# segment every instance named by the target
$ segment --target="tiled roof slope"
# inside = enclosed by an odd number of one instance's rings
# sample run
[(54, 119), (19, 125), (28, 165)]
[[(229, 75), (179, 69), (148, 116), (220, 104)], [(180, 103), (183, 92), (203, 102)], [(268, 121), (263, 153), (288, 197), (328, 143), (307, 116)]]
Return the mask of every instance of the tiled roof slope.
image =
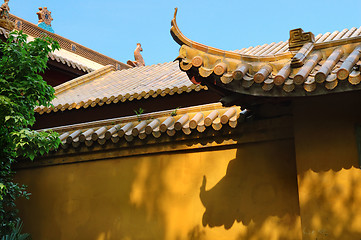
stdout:
[(228, 125), (232, 128), (236, 128), (239, 118), (245, 118), (247, 111), (245, 110), (241, 111), (240, 107), (233, 107), (225, 108), (219, 103), (173, 110), (158, 112), (136, 116), (132, 116), (73, 125), (54, 128), (52, 129), (60, 134), (60, 139), (62, 142), (62, 148), (77, 147), (84, 145), (89, 147), (96, 143), (103, 145), (108, 141), (115, 143), (121, 141), (130, 142), (137, 138), (142, 140), (146, 138), (158, 138), (162, 136), (173, 136), (178, 132), (186, 136), (194, 132), (202, 133), (208, 129), (212, 129), (218, 132), (224, 125)]
[(75, 109), (99, 106), (106, 104), (128, 101), (145, 98), (177, 94), (181, 94), (182, 92), (199, 91), (206, 88), (201, 86), (192, 84), (185, 73), (179, 70), (178, 63), (174, 62), (159, 64), (134, 68), (118, 71), (111, 64), (105, 67), (67, 82), (55, 87), (55, 91), (56, 99), (52, 100), (53, 107), (39, 107), (34, 110), (41, 114), (48, 112), (62, 110), (60, 111)]
[[(244, 55), (257, 56), (270, 56), (279, 54), (289, 52), (289, 46), (288, 41), (283, 41), (276, 43), (274, 42), (270, 44), (259, 45), (254, 47), (243, 48), (239, 50), (233, 50), (233, 52)], [(324, 34), (318, 34), (315, 38), (315, 43), (323, 43), (341, 39), (353, 38), (354, 37), (361, 36), (361, 27), (359, 28), (354, 27), (350, 29), (344, 29), (341, 31), (328, 32)]]
[(266, 44), (261, 46), (246, 48), (234, 51), (225, 51), (201, 44), (190, 40), (181, 33), (176, 23), (176, 12), (172, 22), (171, 33), (175, 41), (181, 45), (178, 58), (181, 70), (187, 72), (192, 82), (215, 87), (220, 91), (231, 92), (243, 95), (271, 97), (288, 97), (311, 96), (358, 90), (361, 90), (361, 73), (360, 69), (361, 45), (361, 28), (354, 28), (318, 35), (314, 37), (312, 33), (305, 33), (300, 29), (290, 30), (290, 39), (285, 42)]
[(97, 63), (73, 53), (63, 49), (59, 49), (61, 50), (56, 50), (53, 52), (49, 54), (50, 59), (55, 60), (62, 63), (67, 65), (70, 67), (76, 68), (83, 71), (88, 73), (101, 68), (105, 66), (98, 63)]

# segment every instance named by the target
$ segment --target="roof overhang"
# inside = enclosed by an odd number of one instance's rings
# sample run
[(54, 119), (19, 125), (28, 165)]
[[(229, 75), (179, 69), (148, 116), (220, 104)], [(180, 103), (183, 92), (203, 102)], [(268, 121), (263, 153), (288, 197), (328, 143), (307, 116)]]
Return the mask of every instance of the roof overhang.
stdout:
[(290, 38), (287, 42), (288, 47), (286, 51), (274, 54), (269, 50), (273, 45), (261, 47), (249, 54), (243, 54), (236, 51), (226, 51), (210, 47), (190, 40), (183, 35), (176, 24), (176, 8), (170, 32), (174, 39), (181, 46), (177, 59), (181, 70), (186, 72), (192, 82), (198, 84), (205, 85), (226, 97), (225, 103), (232, 104), (236, 102), (244, 106), (266, 101), (282, 101), (300, 97), (317, 96), (344, 92), (361, 90), (361, 77), (359, 60), (361, 56), (361, 29), (346, 29), (340, 32), (330, 33), (314, 37), (312, 33), (305, 33), (300, 29), (290, 30)]

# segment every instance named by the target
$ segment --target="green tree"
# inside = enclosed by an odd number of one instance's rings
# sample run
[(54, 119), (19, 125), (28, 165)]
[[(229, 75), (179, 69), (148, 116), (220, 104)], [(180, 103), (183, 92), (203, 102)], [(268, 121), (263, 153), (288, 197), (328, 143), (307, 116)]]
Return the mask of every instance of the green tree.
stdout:
[(0, 159), (1, 163), (0, 170), (0, 237), (8, 234), (13, 230), (19, 220), (15, 203), (15, 200), (20, 197), (24, 197), (28, 198), (30, 194), (26, 192), (25, 187), (13, 182), (13, 178), (15, 173), (12, 169), (13, 163), (19, 158), (29, 158), (33, 160), (35, 156), (49, 152), (49, 150), (57, 148), (60, 142), (57, 133), (53, 132), (40, 132), (28, 129), (35, 123), (34, 108), (40, 105), (49, 106), (51, 101), (54, 97), (54, 89), (45, 82), (39, 74), (45, 71), (48, 58), (48, 53), (59, 48), (59, 44), (52, 39), (46, 36), (27, 42), (27, 36), (21, 32), (14, 31), (10, 33), (7, 41), (0, 41), (0, 149)]

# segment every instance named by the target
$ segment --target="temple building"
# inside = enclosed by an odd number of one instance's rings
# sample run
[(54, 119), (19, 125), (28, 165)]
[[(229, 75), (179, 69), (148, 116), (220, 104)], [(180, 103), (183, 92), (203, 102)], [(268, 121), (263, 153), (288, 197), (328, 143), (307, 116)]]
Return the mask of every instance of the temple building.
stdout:
[[(191, 81), (218, 92), (222, 97), (221, 101), (225, 106), (237, 104), (251, 111), (256, 116), (253, 124), (266, 119), (281, 122), (272, 141), (256, 141), (255, 152), (247, 151), (246, 156), (252, 160), (238, 169), (240, 190), (251, 188), (248, 194), (239, 194), (250, 201), (245, 202), (254, 208), (244, 209), (244, 201), (234, 203), (234, 219), (241, 222), (248, 232), (239, 239), (360, 239), (361, 212), (357, 205), (361, 198), (357, 185), (361, 182), (360, 164), (361, 160), (361, 113), (359, 109), (361, 102), (360, 66), (361, 48), (361, 28), (354, 28), (318, 35), (298, 29), (291, 30), (289, 41), (247, 48), (235, 51), (224, 51), (189, 40), (182, 34), (177, 25), (175, 12), (171, 30), (174, 40), (181, 45), (177, 59), (182, 70), (186, 72)], [(214, 216), (215, 211), (231, 209), (204, 203), (206, 210), (204, 216), (209, 221), (204, 224), (223, 225), (227, 228), (227, 221), (222, 221)], [(263, 183), (252, 188), (247, 180), (247, 174), (242, 175), (244, 168), (263, 169), (265, 164), (267, 169), (256, 177)], [(257, 233), (250, 234), (249, 230), (261, 222), (262, 227), (257, 229)], [(212, 197), (211, 192), (221, 191), (217, 185), (208, 192)], [(281, 140), (276, 140), (282, 133), (290, 135), (284, 135)], [(272, 129), (277, 125), (273, 123), (267, 129)], [(262, 189), (262, 194), (256, 194), (258, 189)], [(259, 209), (259, 205), (268, 207)], [(266, 229), (273, 229), (268, 234)]]
[[(158, 239), (208, 239), (213, 240), (228, 239), (361, 239), (361, 193), (357, 187), (361, 182), (360, 162), (361, 142), (360, 82), (361, 28), (355, 28), (318, 35), (298, 29), (291, 30), (288, 41), (232, 51), (224, 51), (189, 40), (181, 32), (176, 23), (176, 11), (172, 22), (171, 35), (180, 46), (179, 53), (173, 53), (177, 61), (147, 66), (141, 55), (141, 44), (137, 44), (134, 61), (123, 63), (103, 55), (50, 31), (51, 13), (45, 7), (39, 10), (39, 26), (10, 14), (9, 18), (16, 29), (22, 29), (31, 39), (46, 33), (60, 43), (61, 49), (49, 55), (48, 69), (43, 78), (56, 89), (52, 107), (39, 106), (35, 109), (37, 122), (34, 128), (40, 131), (51, 129), (60, 134), (61, 146), (47, 155), (33, 160), (20, 160), (16, 166), (16, 181), (26, 185), (32, 194), (30, 200), (20, 200), (18, 204), (25, 231), (31, 233), (33, 239)], [(2, 40), (8, 36), (10, 29), (4, 26), (0, 31)]]
[[(46, 7), (37, 13), (39, 18), (39, 25), (34, 24), (9, 13), (8, 21), (13, 26), (9, 29), (8, 25), (2, 25), (0, 21), (0, 38), (3, 40), (7, 38), (9, 30), (14, 30), (22, 31), (29, 36), (29, 41), (37, 37), (41, 37), (44, 33), (56, 40), (57, 40), (61, 47), (61, 49), (54, 52), (49, 55), (48, 67), (43, 75), (44, 80), (54, 87), (80, 76), (81, 76), (99, 69), (107, 65), (111, 64), (117, 69), (128, 69), (130, 66), (90, 49), (54, 33), (54, 29), (50, 32), (48, 31), (51, 26), (51, 13)], [(47, 27), (44, 27), (44, 23)]]

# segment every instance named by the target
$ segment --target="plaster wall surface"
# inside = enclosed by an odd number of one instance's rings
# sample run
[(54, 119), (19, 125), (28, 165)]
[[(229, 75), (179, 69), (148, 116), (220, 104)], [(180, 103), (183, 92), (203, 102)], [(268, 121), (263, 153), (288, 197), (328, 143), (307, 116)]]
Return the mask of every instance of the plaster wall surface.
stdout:
[(297, 165), (300, 208), (303, 236), (303, 240), (349, 239), (361, 239), (361, 210), (360, 206), (361, 198), (361, 172), (359, 168), (359, 164), (355, 130), (355, 126), (361, 124), (361, 95), (357, 93), (337, 94), (327, 97), (301, 99), (294, 103), (294, 128), (296, 159)]
[(294, 146), (293, 139), (243, 144), (217, 148), (144, 155), (78, 163), (18, 170), (16, 180), (27, 185), (32, 195), (30, 200), (23, 200), (18, 203), (21, 216), (24, 221), (24, 231), (32, 233), (33, 239), (43, 240), (48, 239), (85, 239), (104, 240), (115, 239), (119, 240), (162, 239), (173, 240), (192, 239), (223, 240), (260, 239), (279, 240), (301, 239), (301, 223), (299, 212)]

